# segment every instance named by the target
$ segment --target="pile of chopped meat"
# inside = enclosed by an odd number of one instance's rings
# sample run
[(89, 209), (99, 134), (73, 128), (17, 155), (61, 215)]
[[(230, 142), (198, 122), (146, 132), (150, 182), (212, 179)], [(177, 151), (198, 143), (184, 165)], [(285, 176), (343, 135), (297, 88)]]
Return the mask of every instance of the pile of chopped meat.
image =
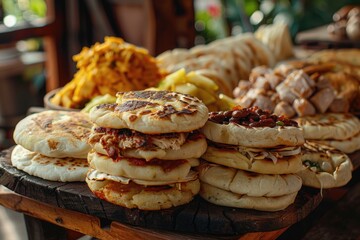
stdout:
[(238, 104), (243, 107), (259, 106), (259, 108), (273, 112), (277, 115), (283, 115), (290, 118), (298, 116), (304, 116), (328, 112), (349, 112), (350, 108), (350, 99), (333, 86), (331, 76), (329, 73), (333, 74), (334, 65), (329, 63), (323, 64), (311, 64), (303, 62), (293, 62), (279, 65), (273, 69), (262, 66), (257, 67), (253, 69), (248, 80), (241, 80), (233, 93)]

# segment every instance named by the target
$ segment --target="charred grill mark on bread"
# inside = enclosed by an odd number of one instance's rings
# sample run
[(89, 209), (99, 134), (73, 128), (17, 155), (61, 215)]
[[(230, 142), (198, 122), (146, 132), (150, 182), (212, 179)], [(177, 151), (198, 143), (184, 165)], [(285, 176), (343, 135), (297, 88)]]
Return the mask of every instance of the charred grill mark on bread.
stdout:
[(82, 166), (88, 167), (88, 165), (87, 161), (84, 161), (72, 158), (68, 158), (67, 161), (67, 163), (70, 163), (71, 167), (84, 167)]
[[(168, 118), (172, 115), (189, 115), (196, 114), (197, 110), (197, 106), (193, 103), (198, 103), (200, 100), (184, 95), (179, 99), (179, 94), (171, 92), (163, 91), (134, 91), (132, 92), (123, 92), (116, 94), (124, 103), (101, 104), (96, 107), (99, 109), (105, 109), (116, 112), (122, 113), (126, 112), (137, 111), (139, 115), (145, 115), (150, 114), (158, 116), (160, 118)], [(155, 100), (170, 102), (181, 102), (182, 107), (179, 109), (170, 104), (166, 104), (162, 105)], [(133, 122), (137, 120), (138, 116), (132, 115), (129, 120)], [(151, 111), (151, 108), (158, 108), (158, 111)]]
[(136, 121), (137, 117), (136, 115), (131, 115), (129, 118), (130, 121), (132, 122)]
[(300, 118), (299, 121), (300, 125), (307, 125), (322, 126), (326, 127), (327, 126), (331, 126), (335, 124), (344, 122), (345, 121), (353, 118), (353, 115), (349, 114), (342, 114), (341, 118), (339, 119), (338, 117), (329, 115), (324, 115), (324, 117), (319, 119), (311, 119), (311, 117), (309, 118)]
[(98, 109), (104, 109), (114, 111), (115, 109), (118, 105), (117, 103), (106, 103), (104, 104), (100, 104), (95, 107)]
[(196, 109), (187, 109), (186, 107), (180, 110), (176, 110), (172, 105), (164, 105), (163, 110), (159, 111), (156, 113), (159, 118), (164, 118), (169, 117), (169, 116), (174, 114), (178, 115), (187, 114), (192, 114), (196, 112)]
[(62, 166), (69, 166), (69, 168), (80, 167), (88, 167), (88, 163), (86, 159), (80, 159), (69, 157), (62, 158), (57, 160), (54, 162), (52, 161), (50, 157), (42, 156), (41, 158), (37, 158), (35, 161), (39, 164), (47, 165), (52, 163), (51, 162), (56, 166), (64, 167)]
[[(161, 91), (133, 91), (131, 92), (118, 92), (116, 96), (126, 101), (133, 99), (142, 100), (160, 100), (173, 101), (177, 101), (180, 94), (176, 93), (177, 92)], [(183, 96), (183, 100), (187, 101), (188, 102), (193, 102), (191, 101), (199, 102), (199, 100), (185, 94), (181, 94)]]
[(50, 132), (51, 131), (53, 118), (49, 117), (44, 117), (46, 116), (39, 118), (38, 117), (34, 117), (33, 120), (34, 122), (38, 127), (46, 132)]
[(304, 154), (305, 153), (318, 153), (327, 155), (332, 154), (344, 154), (339, 150), (337, 149), (327, 145), (321, 144), (319, 144), (315, 142), (309, 141), (305, 141), (304, 145), (302, 146)]
[[(47, 133), (49, 133), (57, 131), (61, 132), (72, 135), (74, 139), (78, 140), (87, 139), (90, 133), (90, 125), (93, 125), (89, 122), (91, 121), (87, 121), (83, 118), (75, 114), (67, 113), (70, 115), (64, 117), (71, 117), (71, 120), (63, 121), (56, 118), (52, 115), (42, 115), (38, 117), (35, 117), (32, 119), (37, 126), (41, 129)], [(50, 142), (48, 142), (51, 149), (57, 149), (58, 142), (53, 140)], [(60, 114), (60, 119), (62, 116)]]
[[(117, 94), (118, 97), (121, 96), (125, 99), (129, 99), (134, 98), (139, 99), (154, 100), (158, 100), (166, 98), (168, 98), (171, 96), (165, 91), (133, 91), (131, 92), (121, 92)], [(171, 99), (166, 99), (169, 100)]]
[(114, 111), (122, 112), (126, 112), (135, 110), (146, 107), (154, 107), (159, 105), (156, 103), (151, 102), (147, 101), (131, 100), (129, 100), (124, 103), (119, 105), (116, 107), (115, 107)]
[(52, 140), (54, 139), (50, 139), (47, 141), (50, 148), (50, 149), (54, 150), (55, 148), (56, 150), (59, 144), (59, 142)]
[(151, 110), (142, 110), (144, 111), (140, 111), (140, 115), (146, 115), (151, 113)]

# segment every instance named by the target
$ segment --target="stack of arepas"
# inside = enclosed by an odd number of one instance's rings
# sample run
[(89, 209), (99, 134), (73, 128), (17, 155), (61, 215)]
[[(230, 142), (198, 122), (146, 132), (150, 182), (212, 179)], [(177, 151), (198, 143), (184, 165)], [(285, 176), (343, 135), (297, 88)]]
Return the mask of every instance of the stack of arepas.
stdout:
[(303, 169), (301, 158), (301, 146), (304, 142), (303, 133), (295, 121), (274, 115), (267, 111), (252, 107), (223, 112), (210, 112), (209, 120), (201, 130), (209, 141), (207, 151), (202, 157), (206, 161), (202, 162), (199, 168), (199, 176), (201, 183), (200, 195), (206, 200), (215, 204), (232, 207), (253, 209), (267, 211), (275, 211), (284, 209), (294, 202), (296, 196), (302, 185), (301, 178), (295, 174)]
[(207, 146), (206, 138), (197, 130), (205, 124), (208, 118), (208, 110), (204, 104), (196, 98), (188, 95), (165, 91), (132, 91), (118, 93), (116, 104), (102, 104), (95, 107), (90, 111), (90, 118), (95, 124), (90, 135), (89, 142), (93, 149), (88, 156), (90, 168), (86, 181), (92, 192), (98, 197), (115, 204), (129, 208), (136, 208), (144, 210), (156, 210), (165, 209), (187, 203), (199, 192), (200, 186), (197, 172), (191, 169), (199, 164), (199, 159), (206, 150)]
[(13, 166), (31, 175), (44, 179), (52, 181), (68, 182), (85, 181), (86, 174), (88, 169), (87, 155), (91, 148), (87, 141), (91, 130), (92, 124), (87, 113), (66, 111), (47, 110), (29, 115), (17, 123), (13, 136), (16, 145), (12, 152), (11, 161)]

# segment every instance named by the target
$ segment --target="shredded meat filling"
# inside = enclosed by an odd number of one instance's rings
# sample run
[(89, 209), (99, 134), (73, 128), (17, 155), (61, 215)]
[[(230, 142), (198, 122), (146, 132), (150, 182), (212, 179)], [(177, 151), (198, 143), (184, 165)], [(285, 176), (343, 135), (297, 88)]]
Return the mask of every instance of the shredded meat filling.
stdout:
[(107, 152), (110, 157), (117, 157), (122, 150), (138, 148), (138, 149), (149, 150), (149, 151), (159, 149), (180, 149), (181, 145), (185, 143), (188, 138), (191, 139), (196, 138), (196, 134), (197, 135), (201, 134), (199, 132), (185, 133), (177, 133), (155, 134), (144, 134), (133, 130), (127, 129), (116, 129), (97, 127), (93, 129), (91, 136), (90, 134), (89, 142), (92, 146), (98, 141)]

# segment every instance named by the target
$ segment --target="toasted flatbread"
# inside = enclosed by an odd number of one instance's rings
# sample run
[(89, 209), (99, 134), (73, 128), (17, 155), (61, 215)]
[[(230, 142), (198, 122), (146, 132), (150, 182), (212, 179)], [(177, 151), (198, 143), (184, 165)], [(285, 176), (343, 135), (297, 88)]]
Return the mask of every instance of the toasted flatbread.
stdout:
[(118, 182), (124, 184), (128, 184), (131, 182), (141, 185), (146, 186), (158, 186), (171, 185), (183, 182), (187, 182), (192, 181), (198, 179), (198, 173), (195, 171), (190, 171), (186, 178), (181, 179), (177, 180), (145, 180), (133, 178), (130, 178), (122, 176), (117, 176), (105, 173), (98, 170), (90, 167), (90, 169), (86, 177), (90, 180), (102, 181), (107, 180)]
[(340, 151), (333, 148), (329, 146), (309, 141), (306, 141), (303, 147), (304, 148), (302, 158), (303, 165), (307, 168), (306, 169), (297, 173), (301, 177), (303, 181), (303, 185), (312, 187), (317, 188), (330, 188), (339, 187), (347, 184), (351, 180), (352, 176), (352, 171), (353, 167), (351, 161), (348, 156)]
[(124, 184), (109, 180), (105, 180), (99, 181), (86, 178), (86, 181), (91, 191), (98, 197), (111, 203), (128, 208), (137, 208), (143, 210), (154, 210), (169, 209), (169, 208), (185, 204), (191, 201), (195, 195), (200, 191), (200, 183), (198, 179), (187, 182), (178, 183), (170, 185), (148, 187), (131, 182)]
[(249, 57), (252, 61), (252, 67), (262, 65), (273, 67), (275, 63), (275, 59), (274, 55), (268, 47), (259, 40), (251, 33), (247, 33), (221, 39), (214, 41), (209, 45), (212, 47), (223, 47), (231, 44), (233, 51), (237, 49), (242, 47), (247, 48), (251, 51), (251, 54), (246, 55), (245, 57)]
[(360, 149), (360, 132), (354, 136), (344, 140), (313, 140), (311, 141), (319, 143), (321, 144), (328, 145), (341, 151), (347, 154), (352, 153)]
[(272, 67), (275, 63), (275, 57), (268, 47), (259, 40), (251, 32), (239, 35), (216, 40), (209, 44), (196, 46), (188, 50), (184, 49), (176, 49), (162, 53), (157, 58), (161, 66), (169, 72), (173, 72), (184, 67), (187, 71), (206, 70), (216, 71), (221, 77), (221, 81), (217, 81), (212, 78), (218, 84), (220, 88), (225, 94), (229, 94), (237, 85), (239, 80), (248, 78), (250, 72), (253, 67), (264, 65)]
[(93, 124), (86, 113), (79, 112), (61, 111), (48, 110), (39, 113), (35, 113), (24, 118), (16, 126), (13, 136), (16, 143), (33, 152), (39, 153), (46, 156), (62, 158), (63, 157), (86, 158), (88, 153), (91, 148), (87, 141), (89, 135)]
[(248, 38), (247, 38), (245, 42), (249, 46), (253, 53), (255, 57), (255, 60), (259, 61), (253, 66), (258, 66), (265, 65), (271, 67), (273, 67), (276, 61), (275, 56), (271, 51), (270, 48), (259, 40), (254, 37)]
[(13, 166), (33, 176), (52, 181), (67, 182), (84, 181), (88, 170), (88, 163), (86, 159), (83, 159), (67, 157), (63, 158), (49, 157), (33, 152), (29, 151), (18, 144), (12, 151), (11, 160)]
[(201, 182), (201, 187), (199, 195), (207, 201), (217, 205), (239, 208), (252, 209), (264, 211), (277, 211), (282, 210), (286, 208), (294, 202), (297, 195), (297, 192), (281, 196), (273, 197), (250, 197), (252, 196), (238, 194), (218, 188), (206, 183)]
[(260, 26), (255, 33), (255, 36), (259, 39), (270, 48), (275, 57), (277, 61), (283, 60), (293, 56), (294, 55), (293, 50), (292, 42), (289, 30), (287, 25), (283, 23), (275, 23), (273, 24)]
[(199, 132), (185, 133), (175, 133), (151, 135), (132, 131), (127, 129), (113, 129), (93, 128), (89, 138), (89, 143), (95, 151), (113, 158), (119, 156), (138, 158), (143, 158), (146, 160), (150, 160), (156, 158), (166, 160), (170, 160), (194, 158), (200, 158), (206, 150), (207, 144), (205, 136)]
[(311, 61), (318, 62), (330, 62), (337, 61), (357, 66), (360, 66), (360, 50), (356, 48), (351, 48), (353, 49), (339, 49), (333, 50), (335, 49), (330, 49), (319, 51), (316, 52), (309, 57), (310, 62)]
[(297, 192), (299, 191), (302, 185), (302, 181), (300, 177), (295, 174), (259, 174), (251, 172), (222, 166), (215, 164), (211, 164), (204, 162), (198, 167), (199, 171), (199, 178), (201, 182), (206, 183), (218, 188), (238, 194), (254, 197), (272, 197), (281, 196)]
[(158, 62), (160, 66), (166, 69), (167, 67), (177, 63), (185, 60), (189, 58), (190, 57), (190, 53), (188, 49), (180, 48), (176, 48), (172, 50), (168, 50), (160, 54), (156, 57)]
[(127, 128), (148, 134), (154, 134), (174, 132), (188, 132), (199, 128), (203, 126), (207, 120), (208, 114), (208, 110), (205, 104), (195, 97), (188, 95), (173, 92), (163, 91), (133, 91), (131, 92), (122, 92), (117, 94), (117, 102), (113, 104), (102, 104), (91, 109), (90, 113), (90, 117), (93, 122), (99, 126), (109, 128)]
[(89, 165), (93, 168), (105, 173), (117, 176), (121, 176), (136, 179), (156, 181), (169, 181), (185, 179), (188, 175), (192, 166), (195, 166), (199, 164), (197, 159), (168, 160), (164, 160), (154, 159), (148, 162), (143, 159), (129, 158), (124, 157), (113, 159), (105, 155), (100, 154), (94, 151), (91, 151), (88, 156)]
[(360, 132), (360, 123), (359, 119), (355, 116), (351, 114), (329, 113), (324, 114), (320, 114), (298, 118), (296, 119), (299, 124), (299, 126), (303, 128), (304, 134), (305, 139), (314, 140), (345, 140), (350, 138), (354, 136)]
[(214, 142), (228, 144), (245, 146), (246, 147), (274, 147), (282, 145), (289, 146), (298, 146), (304, 143), (304, 139), (302, 130), (298, 127), (287, 126), (287, 127), (278, 126), (274, 127), (253, 127), (251, 128), (236, 124), (232, 123), (226, 124), (221, 124), (210, 121), (208, 121), (202, 129), (201, 127), (201, 132), (209, 139)]
[(210, 69), (219, 72), (231, 85), (233, 87), (237, 81), (238, 78), (237, 73), (234, 68), (233, 58), (216, 58), (212, 55), (205, 55), (198, 57), (194, 57), (178, 63), (171, 66), (167, 68), (167, 71), (174, 72), (180, 69), (184, 68), (187, 72), (194, 71), (201, 69)]
[(207, 150), (202, 158), (210, 162), (234, 168), (253, 172), (257, 173), (268, 174), (289, 174), (298, 172), (303, 170), (301, 159), (301, 155), (299, 154), (294, 155), (286, 157), (279, 158), (276, 162), (268, 157), (260, 157), (257, 159), (251, 159), (251, 157), (243, 151), (239, 151), (235, 149), (222, 147), (222, 148), (214, 146), (208, 146)]
[(224, 94), (228, 96), (232, 96), (233, 86), (232, 88), (232, 83), (228, 81), (224, 73), (211, 69), (204, 68), (202, 69), (195, 70), (196, 73), (200, 75), (204, 76), (214, 81), (219, 87), (219, 92)]

